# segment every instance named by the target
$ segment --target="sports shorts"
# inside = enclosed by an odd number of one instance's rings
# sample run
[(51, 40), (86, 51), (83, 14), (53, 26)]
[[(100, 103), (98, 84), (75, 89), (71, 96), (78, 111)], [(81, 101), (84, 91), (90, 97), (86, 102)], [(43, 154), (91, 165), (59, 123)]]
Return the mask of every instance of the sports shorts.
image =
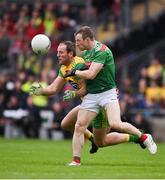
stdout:
[(104, 107), (105, 108), (108, 103), (109, 105), (109, 103), (114, 101), (118, 101), (118, 92), (116, 88), (112, 88), (114, 89), (111, 89), (107, 91), (101, 93), (93, 94), (88, 94), (85, 96), (84, 97), (80, 106), (81, 109), (85, 109), (93, 112), (99, 113), (100, 107)]
[(100, 108), (100, 110), (97, 116), (93, 119), (92, 124), (93, 128), (99, 129), (104, 128), (108, 128), (109, 126), (108, 120), (105, 109), (104, 108)]

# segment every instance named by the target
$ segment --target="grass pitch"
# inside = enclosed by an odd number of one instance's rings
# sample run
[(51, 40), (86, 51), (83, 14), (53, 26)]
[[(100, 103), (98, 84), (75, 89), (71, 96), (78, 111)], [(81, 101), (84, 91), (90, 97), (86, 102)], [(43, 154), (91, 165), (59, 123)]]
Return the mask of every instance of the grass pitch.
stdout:
[(69, 167), (64, 164), (71, 161), (72, 154), (71, 141), (60, 141), (38, 140), (30, 140), (14, 139), (8, 140), (4, 139), (0, 139), (0, 178), (31, 179), (29, 178), (51, 179), (49, 178), (58, 179), (62, 178), (69, 179), (84, 179), (88, 178), (96, 179), (94, 178), (101, 179), (123, 178), (128, 179), (139, 178), (148, 179), (152, 178), (157, 179), (165, 178), (165, 144), (158, 144), (158, 152), (156, 155), (152, 155), (146, 150), (142, 150), (138, 145), (132, 144), (126, 144), (118, 145), (100, 149), (97, 153), (92, 155), (88, 153), (90, 143), (86, 143), (82, 154), (82, 165), (78, 167)]

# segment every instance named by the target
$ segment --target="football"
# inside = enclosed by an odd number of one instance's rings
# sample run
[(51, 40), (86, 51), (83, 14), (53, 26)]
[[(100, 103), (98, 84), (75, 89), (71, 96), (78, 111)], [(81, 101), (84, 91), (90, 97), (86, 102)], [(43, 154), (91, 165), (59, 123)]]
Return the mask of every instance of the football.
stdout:
[(47, 53), (51, 46), (51, 42), (49, 38), (50, 37), (45, 36), (47, 35), (41, 34), (37, 34), (39, 35), (34, 36), (31, 42), (31, 46), (33, 51), (37, 54), (39, 54), (43, 55)]

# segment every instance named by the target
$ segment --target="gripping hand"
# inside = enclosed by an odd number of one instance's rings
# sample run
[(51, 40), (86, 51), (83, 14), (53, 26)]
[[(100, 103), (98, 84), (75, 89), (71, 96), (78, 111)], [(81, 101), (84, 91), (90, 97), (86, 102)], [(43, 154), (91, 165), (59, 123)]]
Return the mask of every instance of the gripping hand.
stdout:
[(68, 71), (64, 76), (64, 78), (68, 77), (73, 76), (75, 75), (76, 69), (72, 69)]
[(29, 94), (31, 95), (35, 95), (39, 96), (43, 94), (42, 93), (43, 88), (40, 83), (37, 85), (33, 85), (30, 87)]
[(75, 74), (76, 70), (80, 70), (81, 71), (89, 69), (87, 66), (83, 66), (85, 67), (81, 67), (80, 69), (71, 69), (70, 71), (66, 72), (66, 75), (65, 73), (64, 78), (72, 76), (76, 75)]
[(71, 90), (67, 90), (64, 92), (63, 101), (69, 101), (75, 98), (76, 96), (76, 92)]

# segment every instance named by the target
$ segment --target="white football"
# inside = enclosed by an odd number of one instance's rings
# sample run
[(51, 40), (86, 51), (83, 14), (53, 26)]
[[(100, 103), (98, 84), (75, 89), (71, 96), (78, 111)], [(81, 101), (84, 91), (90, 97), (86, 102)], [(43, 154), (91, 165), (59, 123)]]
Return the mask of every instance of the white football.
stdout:
[(34, 36), (31, 42), (31, 46), (33, 51), (37, 54), (42, 54), (42, 55), (47, 53), (51, 46), (51, 42), (50, 40), (46, 35), (42, 34), (37, 34), (39, 35)]

